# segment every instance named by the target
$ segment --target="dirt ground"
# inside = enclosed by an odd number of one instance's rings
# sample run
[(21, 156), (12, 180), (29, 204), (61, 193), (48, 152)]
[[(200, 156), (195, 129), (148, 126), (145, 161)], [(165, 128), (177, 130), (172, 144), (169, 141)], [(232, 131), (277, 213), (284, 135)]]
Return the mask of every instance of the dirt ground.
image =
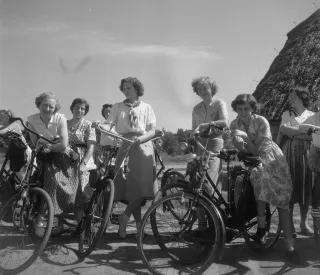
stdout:
[[(77, 256), (75, 251), (77, 247), (77, 239), (69, 235), (51, 240), (44, 254), (30, 267), (22, 273), (31, 275), (40, 274), (146, 274), (150, 274), (141, 260), (140, 256), (136, 243), (135, 230), (133, 221), (130, 221), (128, 229), (128, 237), (124, 240), (119, 239), (117, 235), (117, 225), (111, 224), (94, 252), (82, 261)], [(309, 274), (320, 274), (320, 247), (317, 248), (312, 237), (304, 237), (299, 234), (296, 240), (296, 245), (302, 256), (308, 262), (305, 267), (299, 268), (288, 265), (284, 260), (284, 240), (280, 239), (272, 249), (266, 253), (262, 254), (257, 254), (249, 249), (240, 238), (225, 246), (223, 258), (220, 262), (212, 264), (205, 274)], [(168, 269), (167, 274), (179, 274)]]

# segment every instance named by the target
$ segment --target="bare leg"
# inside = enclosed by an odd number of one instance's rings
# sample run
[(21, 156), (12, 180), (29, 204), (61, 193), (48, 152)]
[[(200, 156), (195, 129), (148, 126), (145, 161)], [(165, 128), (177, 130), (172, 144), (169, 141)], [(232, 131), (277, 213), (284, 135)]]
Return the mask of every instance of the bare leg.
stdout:
[(292, 236), (291, 219), (290, 220), (289, 210), (285, 209), (278, 208), (280, 224), (281, 228), (283, 231), (286, 239), (287, 245), (287, 250), (289, 251), (293, 251), (294, 249), (294, 240)]
[(311, 235), (313, 233), (312, 230), (308, 224), (307, 218), (309, 209), (309, 206), (307, 205), (300, 204), (300, 218), (301, 216), (300, 225), (301, 232), (302, 234)]

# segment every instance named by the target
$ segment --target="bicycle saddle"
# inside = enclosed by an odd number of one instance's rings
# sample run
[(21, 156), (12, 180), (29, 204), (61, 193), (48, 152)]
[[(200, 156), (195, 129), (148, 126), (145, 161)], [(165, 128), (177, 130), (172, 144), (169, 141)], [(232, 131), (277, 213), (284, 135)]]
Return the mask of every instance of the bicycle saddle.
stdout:
[(220, 158), (226, 160), (227, 160), (234, 156), (238, 154), (238, 150), (236, 149), (222, 149), (220, 152)]
[(253, 155), (249, 153), (244, 152), (240, 152), (239, 151), (238, 156), (239, 161), (241, 161), (247, 166), (249, 166), (256, 167), (260, 165), (261, 161), (260, 157), (258, 156)]

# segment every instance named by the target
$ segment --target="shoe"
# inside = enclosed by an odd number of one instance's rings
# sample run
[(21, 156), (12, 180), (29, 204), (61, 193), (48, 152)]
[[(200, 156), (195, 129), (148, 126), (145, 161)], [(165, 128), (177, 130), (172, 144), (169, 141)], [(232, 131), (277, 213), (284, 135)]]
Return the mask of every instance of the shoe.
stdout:
[(121, 239), (125, 239), (126, 237), (126, 227), (129, 220), (129, 217), (127, 215), (123, 214), (119, 216), (119, 225), (118, 234)]
[(285, 257), (286, 261), (292, 265), (299, 266), (306, 266), (307, 264), (307, 262), (302, 259), (300, 255), (296, 250), (291, 250), (293, 251), (287, 251), (285, 255)]
[(36, 236), (40, 238), (44, 236), (47, 224), (47, 223), (44, 217), (40, 215), (38, 215), (35, 221), (34, 226), (34, 232)]
[(265, 228), (259, 228), (258, 226), (257, 231), (257, 232), (255, 236), (255, 241), (261, 244), (265, 244), (266, 242), (266, 240), (268, 233)]

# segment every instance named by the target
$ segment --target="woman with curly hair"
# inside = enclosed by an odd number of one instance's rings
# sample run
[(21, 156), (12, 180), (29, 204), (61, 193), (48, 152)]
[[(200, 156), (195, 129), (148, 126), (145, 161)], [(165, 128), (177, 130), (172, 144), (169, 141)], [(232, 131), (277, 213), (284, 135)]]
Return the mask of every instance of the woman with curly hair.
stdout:
[[(308, 91), (304, 87), (296, 86), (290, 93), (288, 99), (290, 106), (289, 110), (285, 111), (282, 116), (281, 124), (279, 129), (278, 142), (284, 153), (289, 164), (291, 176), (293, 184), (293, 192), (290, 204), (290, 213), (292, 218), (294, 204), (299, 202), (300, 212), (300, 230), (302, 235), (311, 235), (312, 231), (307, 222), (307, 216), (309, 208), (311, 202), (312, 184), (313, 177), (312, 172), (307, 163), (307, 154), (310, 148), (311, 142), (311, 137), (299, 131), (299, 125), (303, 123), (314, 114), (313, 112), (308, 110), (310, 103), (310, 99)], [(293, 232), (295, 232), (293, 222), (292, 220), (292, 226)]]
[[(78, 186), (78, 174), (73, 161), (78, 158), (78, 154), (76, 153), (68, 146), (69, 142), (67, 124), (66, 118), (63, 114), (59, 113), (60, 105), (56, 96), (50, 92), (39, 94), (34, 103), (39, 110), (39, 112), (27, 118), (28, 126), (34, 131), (48, 139), (53, 140), (58, 139), (57, 143), (53, 144), (40, 140), (44, 148), (41, 160), (43, 175), (43, 188), (47, 191), (51, 198), (53, 203), (55, 215), (59, 216), (59, 225), (56, 231), (62, 231), (62, 220), (60, 215), (65, 211), (69, 211), (73, 209), (76, 193)], [(37, 137), (30, 133), (30, 138), (33, 145), (36, 146), (38, 142)], [(39, 219), (39, 226), (41, 226), (41, 219)]]
[[(126, 201), (128, 204), (125, 210), (119, 219), (119, 235), (122, 239), (126, 237), (126, 227), (132, 213), (133, 214), (138, 230), (141, 223), (141, 206), (145, 199), (152, 199), (156, 190), (154, 182), (155, 178), (155, 162), (153, 145), (151, 141), (143, 143), (142, 142), (155, 135), (156, 119), (152, 106), (139, 99), (144, 93), (144, 89), (142, 84), (137, 78), (131, 77), (121, 79), (120, 88), (126, 99), (122, 102), (117, 103), (113, 105), (109, 116), (105, 124), (110, 125), (118, 133), (127, 138), (133, 139), (135, 143), (131, 146), (130, 144), (124, 142), (119, 149), (116, 162), (116, 170), (121, 169), (115, 178), (115, 201)], [(121, 168), (123, 160), (127, 156), (128, 158), (128, 171), (125, 175)]]
[(78, 153), (79, 157), (77, 164), (77, 169), (79, 173), (79, 185), (77, 193), (76, 203), (75, 207), (76, 209), (75, 213), (79, 221), (82, 214), (84, 214), (82, 210), (84, 209), (83, 204), (89, 201), (93, 191), (91, 187), (88, 185), (89, 179), (90, 171), (96, 168), (93, 157), (94, 148), (96, 141), (96, 137), (95, 130), (92, 126), (92, 123), (83, 117), (88, 113), (89, 109), (89, 104), (85, 99), (81, 98), (75, 98), (70, 107), (73, 117), (67, 121), (69, 141), (70, 146), (74, 151)]
[[(192, 114), (192, 128), (194, 132), (200, 131), (201, 132), (207, 130), (210, 125), (214, 125), (222, 127), (226, 127), (228, 123), (228, 115), (227, 108), (225, 102), (215, 96), (218, 90), (218, 88), (215, 82), (207, 76), (194, 79), (191, 84), (195, 93), (201, 98), (201, 102), (196, 105), (193, 109)], [(215, 152), (219, 152), (223, 147), (223, 140), (221, 131), (216, 131), (212, 137), (208, 142), (208, 149)], [(208, 173), (215, 184), (217, 181), (220, 168), (220, 158), (215, 158), (210, 161)], [(206, 140), (202, 140), (202, 143), (206, 142)], [(214, 192), (211, 189), (210, 192)]]
[(238, 150), (252, 154), (260, 157), (261, 161), (261, 165), (251, 170), (250, 180), (253, 187), (254, 195), (257, 202), (257, 214), (258, 226), (256, 236), (256, 241), (263, 243), (267, 234), (266, 227), (266, 216), (265, 211), (266, 207), (266, 203), (276, 206), (278, 209), (280, 224), (286, 238), (287, 246), (286, 259), (290, 262), (299, 265), (303, 265), (304, 263), (295, 249), (290, 220), (289, 215), (289, 207), (292, 190), (292, 183), (289, 168), (283, 153), (276, 143), (272, 141), (272, 137), (269, 124), (266, 118), (255, 113), (257, 108), (257, 102), (253, 95), (247, 94), (239, 94), (232, 102), (232, 108), (238, 115), (236, 119), (231, 122), (230, 127), (233, 138), (234, 144)]

